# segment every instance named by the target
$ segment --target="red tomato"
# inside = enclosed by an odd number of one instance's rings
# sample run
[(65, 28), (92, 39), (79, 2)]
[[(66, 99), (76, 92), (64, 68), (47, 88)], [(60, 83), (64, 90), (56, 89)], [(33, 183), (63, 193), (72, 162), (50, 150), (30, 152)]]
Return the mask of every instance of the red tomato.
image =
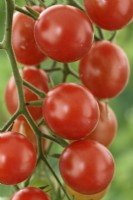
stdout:
[(99, 102), (100, 115), (100, 119), (97, 126), (87, 138), (90, 139), (95, 140), (99, 142), (105, 146), (107, 147), (111, 145), (116, 135), (117, 131), (117, 120), (115, 115), (113, 111), (109, 106), (110, 105), (106, 105), (106, 103)]
[(100, 41), (95, 43), (91, 49), (88, 54), (87, 54), (81, 59), (79, 68), (80, 78), (83, 83), (92, 93), (92, 94), (98, 98), (111, 98), (119, 94), (125, 87), (128, 81), (129, 77), (129, 66), (128, 59), (124, 51), (118, 46), (108, 41)]
[[(16, 121), (15, 119), (12, 129), (12, 131), (21, 133), (22, 134), (26, 136), (28, 140), (32, 143), (37, 153), (38, 148), (37, 137), (36, 135), (30, 126), (27, 121), (21, 121), (17, 119)], [(43, 153), (46, 149), (46, 139), (44, 138), (42, 138), (42, 143)], [(44, 127), (40, 127), (43, 129), (44, 131)]]
[(0, 183), (10, 185), (18, 184), (26, 179), (32, 174), (36, 164), (36, 152), (33, 146), (28, 140), (25, 136), (16, 132), (5, 132), (7, 133), (0, 134)]
[[(13, 48), (17, 61), (25, 65), (35, 65), (39, 63), (45, 59), (46, 57), (40, 50), (37, 45), (35, 41), (34, 34), (34, 27), (35, 21), (31, 18), (19, 12), (16, 12), (14, 15), (13, 21), (12, 40), (12, 44)], [(40, 13), (44, 10), (41, 7), (37, 6), (32, 6), (31, 8)]]
[[(33, 67), (27, 68), (29, 67), (25, 67), (22, 72), (22, 78), (31, 84), (44, 92), (48, 92), (48, 78), (46, 74), (43, 70)], [(10, 113), (11, 114), (12, 114), (17, 110), (18, 106), (18, 97), (16, 84), (14, 80), (14, 77), (12, 76), (9, 81), (6, 88), (5, 95), (5, 99), (7, 108)], [(34, 120), (36, 120), (42, 117), (42, 107), (40, 106), (35, 107), (33, 106), (27, 106), (28, 108), (28, 110), (32, 116)], [(27, 102), (38, 100), (39, 100), (39, 97), (31, 91), (25, 87), (23, 87), (25, 99), (26, 103)], [(24, 120), (24, 118), (22, 117), (18, 119)]]
[(14, 194), (10, 200), (50, 200), (50, 199), (46, 193), (39, 189), (34, 187), (29, 187), (21, 189)]
[(115, 30), (123, 28), (125, 26), (132, 20), (133, 16), (133, 0), (93, 0), (84, 0), (86, 10), (88, 14), (92, 21), (98, 25), (100, 27), (107, 30)]
[(114, 173), (115, 166), (114, 165), (114, 160), (111, 154), (107, 148), (99, 143), (92, 140), (82, 140), (71, 143), (67, 146), (63, 152), (60, 158), (59, 163), (59, 167), (61, 175), (65, 183), (74, 190), (79, 193), (88, 195), (98, 193), (102, 191), (107, 188), (107, 186), (111, 183)]
[(84, 137), (90, 133), (95, 127), (97, 124), (99, 117), (99, 111), (97, 103), (93, 96), (88, 90), (81, 86), (77, 84), (71, 83), (62, 83), (55, 87), (50, 91), (48, 92), (47, 96), (44, 100), (43, 111), (43, 115), (46, 122), (51, 129), (58, 135), (64, 138), (72, 140), (79, 139)]
[(92, 25), (88, 17), (79, 9), (72, 6), (64, 5), (54, 5), (44, 10), (40, 15), (35, 25), (35, 38), (38, 45), (45, 54), (49, 57), (57, 61), (62, 62), (72, 62), (80, 59), (90, 48), (92, 44), (93, 38), (93, 30)]

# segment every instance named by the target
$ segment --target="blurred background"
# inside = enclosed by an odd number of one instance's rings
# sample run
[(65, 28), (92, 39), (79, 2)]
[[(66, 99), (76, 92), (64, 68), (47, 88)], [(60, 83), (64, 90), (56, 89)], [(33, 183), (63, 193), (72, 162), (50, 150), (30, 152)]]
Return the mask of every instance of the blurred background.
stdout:
[[(127, 86), (123, 92), (119, 96), (115, 98), (110, 100), (110, 106), (112, 107), (116, 114), (118, 122), (118, 131), (117, 136), (114, 142), (110, 148), (109, 148), (113, 154), (114, 158), (115, 158), (116, 168), (115, 176), (111, 187), (109, 191), (103, 200), (132, 200), (133, 198), (133, 23), (130, 23), (128, 26), (118, 32), (115, 41), (126, 53), (128, 57), (130, 65), (130, 69), (131, 69), (129, 82)], [(10, 116), (7, 110), (5, 105), (4, 94), (5, 88), (11, 74), (11, 69), (9, 61), (4, 51), (0, 50), (0, 127), (2, 127), (7, 120), (8, 120)], [(5, 9), (4, 0), (0, 0), (0, 41), (2, 40), (4, 31), (5, 17)], [(7, 200), (13, 191), (13, 186), (8, 186), (0, 185), (0, 200)], [(17, 0), (16, 3), (21, 6), (25, 5), (24, 0)], [(44, 63), (44, 66), (50, 64), (51, 60), (49, 60)], [(72, 66), (76, 68), (77, 63), (73, 63)], [(56, 75), (53, 79), (58, 82)], [(105, 36), (109, 34), (105, 32)], [(59, 3), (64, 2), (60, 0)], [(74, 79), (70, 81), (75, 81)], [(50, 0), (47, 2), (50, 3)]]

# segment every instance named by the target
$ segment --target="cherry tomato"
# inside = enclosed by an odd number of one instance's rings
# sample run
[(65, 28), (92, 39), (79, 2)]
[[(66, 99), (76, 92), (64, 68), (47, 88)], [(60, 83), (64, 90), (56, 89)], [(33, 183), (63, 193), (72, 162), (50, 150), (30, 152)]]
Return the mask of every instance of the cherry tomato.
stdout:
[(72, 62), (80, 59), (91, 47), (93, 39), (93, 30), (92, 25), (88, 17), (79, 9), (72, 6), (64, 5), (54, 5), (44, 10), (40, 15), (38, 19), (35, 24), (35, 38), (38, 45), (41, 49), (43, 53), (44, 53), (49, 57), (57, 61), (66, 63), (67, 62)]
[(83, 83), (92, 93), (92, 94), (98, 98), (110, 98), (114, 97), (122, 92), (122, 91), (125, 87), (128, 81), (129, 77), (129, 66), (128, 59), (124, 51), (118, 46), (108, 41), (100, 41), (95, 43), (91, 49), (88, 54), (87, 54), (81, 59), (79, 69), (80, 78)]
[(95, 194), (89, 195), (82, 194), (75, 191), (68, 186), (66, 186), (66, 190), (70, 196), (71, 197), (75, 200), (101, 200), (106, 194), (108, 190), (108, 188), (107, 188), (104, 190), (100, 192)]
[(99, 111), (97, 103), (95, 99), (91, 93), (88, 90), (81, 86), (77, 84), (71, 83), (62, 83), (55, 87), (47, 93), (47, 97), (44, 100), (43, 111), (43, 115), (46, 122), (49, 127), (58, 135), (64, 138), (72, 140), (79, 139), (86, 136), (87, 135), (94, 129), (97, 124), (99, 117)]
[[(17, 119), (16, 121), (15, 119), (12, 129), (12, 131), (18, 132), (26, 136), (28, 140), (32, 143), (37, 153), (38, 147), (37, 139), (36, 135), (30, 126), (27, 121), (22, 121)], [(47, 144), (46, 143), (46, 139), (44, 138), (42, 138), (42, 146), (43, 152), (45, 152)], [(42, 127), (40, 128), (44, 130), (44, 127)]]
[[(25, 67), (21, 72), (22, 78), (31, 84), (44, 92), (48, 92), (48, 78), (46, 73), (42, 70), (35, 67), (29, 67), (31, 68)], [(13, 76), (12, 75), (6, 87), (5, 95), (5, 99), (7, 108), (11, 115), (17, 110), (18, 106), (18, 97), (16, 84)], [(42, 107), (40, 106), (35, 107), (33, 106), (27, 106), (28, 108), (28, 110), (32, 116), (34, 120), (36, 120), (42, 117)], [(39, 100), (39, 97), (30, 90), (25, 87), (23, 87), (25, 99), (26, 103), (27, 102), (38, 100)], [(24, 117), (21, 117), (20, 120), (24, 120)]]
[(81, 140), (72, 143), (67, 146), (63, 152), (60, 158), (59, 163), (59, 167), (61, 175), (65, 183), (74, 190), (79, 193), (88, 195), (98, 193), (106, 189), (109, 184), (111, 183), (114, 173), (115, 166), (114, 165), (114, 160), (111, 154), (107, 148), (99, 143), (92, 140)]
[(44, 192), (41, 190), (37, 188), (33, 187), (29, 187), (21, 189), (14, 194), (11, 198), (10, 200), (35, 200), (33, 199), (38, 200), (50, 200), (49, 196), (45, 193), (47, 192)]
[[(35, 41), (34, 34), (34, 27), (35, 21), (31, 18), (19, 12), (17, 12), (14, 14), (13, 21), (12, 40), (12, 44), (13, 48), (17, 61), (25, 65), (35, 65), (46, 59), (46, 57), (40, 50), (37, 45)], [(41, 7), (37, 6), (31, 6), (31, 8), (40, 13), (44, 10)]]
[(0, 183), (10, 185), (18, 184), (26, 179), (32, 174), (36, 164), (36, 152), (33, 146), (28, 140), (25, 136), (16, 132), (5, 132), (7, 133), (0, 134)]
[(125, 26), (132, 20), (133, 16), (133, 0), (108, 0), (110, 1), (104, 0), (84, 0), (86, 10), (88, 14), (92, 21), (98, 25), (100, 27), (107, 30), (117, 30), (122, 28)]
[(88, 139), (96, 140), (102, 144), (107, 147), (111, 145), (116, 135), (117, 131), (117, 120), (115, 115), (113, 111), (109, 106), (110, 105), (106, 105), (106, 103), (99, 102), (100, 116), (100, 118), (97, 126), (88, 137)]

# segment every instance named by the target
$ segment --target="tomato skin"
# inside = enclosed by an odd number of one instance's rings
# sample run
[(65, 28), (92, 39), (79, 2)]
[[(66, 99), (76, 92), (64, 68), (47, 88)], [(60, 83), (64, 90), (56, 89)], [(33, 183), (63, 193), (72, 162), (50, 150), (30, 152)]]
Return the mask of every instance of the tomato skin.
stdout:
[(97, 124), (99, 117), (99, 111), (97, 103), (95, 99), (91, 93), (85, 88), (77, 84), (71, 83), (62, 83), (55, 87), (47, 93), (47, 97), (44, 99), (43, 110), (43, 114), (45, 121), (49, 127), (53, 130), (54, 133), (62, 137), (67, 139), (74, 140), (79, 139), (86, 136), (87, 135), (94, 129)]
[[(12, 40), (12, 44), (13, 48), (17, 61), (25, 65), (34, 65), (38, 64), (45, 59), (46, 59), (46, 57), (40, 50), (35, 41), (34, 34), (34, 27), (35, 21), (31, 18), (19, 12), (17, 12), (14, 14), (13, 21)], [(38, 6), (31, 6), (32, 9), (40, 13), (44, 10), (40, 7)]]
[(34, 200), (32, 199), (41, 200), (50, 200), (50, 199), (46, 193), (39, 189), (34, 187), (29, 187), (21, 189), (14, 194), (11, 198), (10, 200)]
[(67, 62), (72, 62), (80, 59), (91, 47), (93, 40), (93, 28), (91, 23), (88, 17), (79, 9), (72, 6), (64, 5), (54, 5), (44, 10), (40, 15), (38, 19), (35, 24), (35, 38), (38, 45), (42, 51), (43, 52), (49, 57), (57, 61), (66, 63)]
[(115, 114), (109, 105), (106, 105), (106, 103), (100, 102), (97, 104), (99, 105), (100, 113), (100, 119), (99, 119), (97, 127), (92, 132), (87, 138), (90, 139), (95, 140), (100, 143), (107, 147), (109, 147), (112, 143), (113, 142), (117, 132), (117, 126), (118, 128), (117, 120)]
[[(31, 68), (26, 67), (21, 71), (22, 78), (31, 84), (44, 92), (48, 92), (48, 78), (46, 72), (40, 69), (38, 69), (35, 67), (29, 67)], [(11, 115), (14, 114), (18, 107), (18, 96), (16, 84), (13, 76), (12, 75), (6, 87), (5, 96), (5, 100), (7, 108)], [(34, 120), (37, 120), (41, 118), (42, 116), (42, 107), (40, 106), (36, 107), (32, 106), (27, 106), (28, 110), (32, 116)], [(23, 87), (25, 100), (27, 102), (39, 100), (40, 98), (35, 94), (31, 91), (25, 87)], [(20, 117), (19, 119), (24, 121), (24, 117)]]
[(66, 188), (66, 190), (70, 196), (71, 197), (75, 199), (73, 200), (99, 200), (103, 198), (106, 194), (108, 190), (108, 187), (104, 190), (98, 193), (90, 195), (81, 194), (75, 191), (68, 186), (64, 187)]
[[(22, 134), (27, 137), (27, 138), (33, 145), (37, 153), (38, 149), (37, 137), (36, 135), (26, 120), (24, 121), (22, 121), (18, 119), (17, 118), (14, 122), (12, 129), (12, 131), (21, 133)], [(42, 138), (42, 149), (44, 153), (46, 150), (46, 145), (47, 147), (46, 143), (46, 139), (44, 138)], [(44, 130), (44, 127), (42, 127), (40, 128)]]
[(81, 140), (72, 143), (67, 146), (63, 152), (60, 158), (59, 163), (59, 167), (61, 175), (65, 183), (74, 190), (79, 193), (88, 195), (90, 194), (94, 194), (102, 191), (111, 183), (114, 173), (114, 160), (111, 154), (107, 148), (99, 143), (92, 140)]
[(133, 16), (133, 0), (111, 0), (107, 1), (99, 0), (84, 0), (85, 7), (88, 14), (92, 21), (98, 25), (100, 27), (104, 29), (112, 31), (113, 30), (117, 30), (122, 28), (125, 26), (132, 20)]
[(124, 51), (118, 46), (108, 41), (100, 41), (95, 43), (89, 52), (89, 53), (84, 56), (81, 60), (79, 66), (79, 70), (80, 78), (83, 83), (92, 93), (95, 97), (100, 98), (111, 98), (116, 96), (120, 94), (123, 90), (127, 84), (129, 77), (129, 66), (128, 59)]
[(0, 183), (10, 185), (18, 184), (26, 179), (32, 174), (34, 169), (36, 165), (36, 152), (32, 144), (28, 141), (26, 137), (16, 132), (5, 132), (7, 133), (0, 134), (0, 153), (1, 157), (0, 162)]

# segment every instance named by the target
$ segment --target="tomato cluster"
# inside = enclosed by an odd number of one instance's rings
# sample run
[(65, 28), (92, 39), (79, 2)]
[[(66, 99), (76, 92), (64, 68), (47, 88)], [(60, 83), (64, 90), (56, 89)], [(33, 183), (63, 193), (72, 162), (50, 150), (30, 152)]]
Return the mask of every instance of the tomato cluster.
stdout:
[[(30, 116), (30, 120), (21, 108), (20, 103), (19, 89), (15, 77), (12, 75), (7, 84), (5, 95), (5, 103), (10, 114), (13, 115), (19, 110), (20, 116), (15, 120), (11, 130), (0, 135), (0, 183), (10, 185), (21, 183), (31, 176), (35, 168), (39, 157), (47, 152), (46, 145), (46, 139), (42, 138), (42, 133), (45, 128), (44, 135), (49, 134), (48, 129), (52, 133), (52, 137), (61, 141), (65, 140), (67, 144), (60, 156), (59, 161), (59, 168), (61, 176), (65, 183), (67, 192), (76, 200), (82, 199), (87, 200), (99, 200), (104, 196), (112, 181), (115, 170), (115, 163), (112, 155), (108, 148), (112, 143), (117, 133), (117, 120), (114, 112), (105, 100), (112, 98), (120, 94), (127, 85), (130, 73), (128, 59), (124, 51), (116, 44), (111, 41), (101, 40), (99, 37), (99, 41), (94, 40), (94, 31), (92, 22), (96, 23), (101, 28), (109, 30), (117, 30), (127, 25), (133, 17), (133, 0), (111, 1), (91, 1), (84, 0), (87, 15), (79, 8), (69, 5), (54, 5), (44, 9), (39, 6), (30, 6), (22, 9), (24, 13), (18, 12), (14, 13), (12, 28), (12, 45), (17, 62), (24, 65), (19, 71), (21, 81), (25, 107)], [(63, 63), (65, 68), (69, 62), (78, 61), (79, 75), (79, 79), (78, 83), (68, 82), (63, 82), (51, 88), (49, 74), (43, 68), (41, 62), (47, 59), (51, 59)], [(47, 194), (38, 188), (32, 187), (25, 187), (16, 192), (11, 198), (11, 200), (24, 200), (29, 199), (46, 200), (50, 199)], [(43, 131), (40, 127), (38, 133), (35, 132), (35, 127), (39, 126), (38, 123), (42, 118), (44, 122)], [(31, 16), (35, 16), (39, 15), (36, 21), (25, 14), (26, 8)], [(36, 91), (43, 93), (45, 97), (43, 98), (38, 95)], [(69, 68), (68, 74), (75, 75)], [(42, 152), (40, 149), (40, 137)], [(37, 101), (41, 103), (36, 106)], [(34, 127), (29, 123), (32, 121)], [(65, 74), (64, 70), (60, 69)]]

